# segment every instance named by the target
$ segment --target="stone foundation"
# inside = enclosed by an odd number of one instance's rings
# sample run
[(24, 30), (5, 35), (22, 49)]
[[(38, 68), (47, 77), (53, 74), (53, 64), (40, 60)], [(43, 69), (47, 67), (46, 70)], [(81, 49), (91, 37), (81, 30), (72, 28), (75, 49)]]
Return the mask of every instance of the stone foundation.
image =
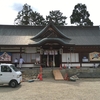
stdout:
[(100, 78), (100, 68), (72, 68), (70, 69), (65, 69), (61, 70), (62, 74), (65, 75), (63, 74), (68, 73), (69, 76), (76, 75), (74, 74), (78, 74), (78, 77), (81, 78)]
[[(100, 78), (100, 68), (72, 68), (68, 69), (68, 68), (60, 70), (61, 69), (57, 68), (55, 68), (51, 69), (53, 68), (43, 68), (43, 76), (44, 78), (48, 78), (53, 77), (53, 72), (52, 74), (53, 69), (55, 69), (59, 69), (61, 72), (63, 76), (64, 77), (66, 73), (67, 73), (69, 77), (73, 75), (79, 74), (78, 75), (78, 77), (81, 78)], [(25, 68), (23, 73), (27, 76), (27, 75), (30, 76), (37, 76), (39, 72), (39, 68)]]

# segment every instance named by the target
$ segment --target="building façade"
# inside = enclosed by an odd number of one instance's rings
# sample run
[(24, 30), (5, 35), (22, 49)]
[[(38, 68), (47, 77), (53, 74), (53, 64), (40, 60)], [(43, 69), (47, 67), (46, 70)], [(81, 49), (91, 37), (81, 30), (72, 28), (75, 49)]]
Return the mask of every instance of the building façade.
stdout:
[(14, 63), (14, 59), (17, 58), (19, 59), (21, 55), (25, 61), (25, 62), (23, 65), (23, 67), (33, 67), (36, 65), (34, 64), (39, 64), (43, 66), (44, 67), (59, 67), (60, 65), (65, 66), (63, 65), (74, 67), (78, 66), (83, 67), (94, 66), (94, 62), (96, 66), (99, 64), (100, 60), (100, 31), (99, 26), (56, 26), (52, 23), (50, 23), (46, 26), (30, 26), (10, 25), (0, 25), (0, 63)]

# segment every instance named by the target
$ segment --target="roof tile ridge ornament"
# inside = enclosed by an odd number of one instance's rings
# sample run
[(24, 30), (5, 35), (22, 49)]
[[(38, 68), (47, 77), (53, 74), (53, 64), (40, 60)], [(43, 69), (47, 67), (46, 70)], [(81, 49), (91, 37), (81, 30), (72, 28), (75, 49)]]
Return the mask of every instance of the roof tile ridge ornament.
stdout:
[(48, 22), (48, 24), (53, 24), (53, 22), (51, 18), (51, 16)]

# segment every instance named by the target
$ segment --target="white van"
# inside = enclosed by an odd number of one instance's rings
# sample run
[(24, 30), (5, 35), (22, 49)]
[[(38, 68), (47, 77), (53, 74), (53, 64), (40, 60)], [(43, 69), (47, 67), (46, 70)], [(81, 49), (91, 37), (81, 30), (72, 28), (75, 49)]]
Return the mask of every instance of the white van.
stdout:
[(14, 88), (15, 87), (21, 83), (22, 81), (22, 73), (19, 71), (18, 70), (13, 64), (7, 64), (3, 63), (5, 64), (0, 64), (0, 84), (3, 84), (1, 85), (6, 84), (7, 84), (12, 87)]

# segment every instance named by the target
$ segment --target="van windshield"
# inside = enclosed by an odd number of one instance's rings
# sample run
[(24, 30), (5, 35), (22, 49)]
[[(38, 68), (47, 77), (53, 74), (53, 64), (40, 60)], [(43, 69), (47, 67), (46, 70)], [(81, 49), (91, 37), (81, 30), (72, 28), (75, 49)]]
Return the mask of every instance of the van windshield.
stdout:
[(18, 71), (18, 70), (14, 65), (10, 65), (10, 66), (14, 71)]

